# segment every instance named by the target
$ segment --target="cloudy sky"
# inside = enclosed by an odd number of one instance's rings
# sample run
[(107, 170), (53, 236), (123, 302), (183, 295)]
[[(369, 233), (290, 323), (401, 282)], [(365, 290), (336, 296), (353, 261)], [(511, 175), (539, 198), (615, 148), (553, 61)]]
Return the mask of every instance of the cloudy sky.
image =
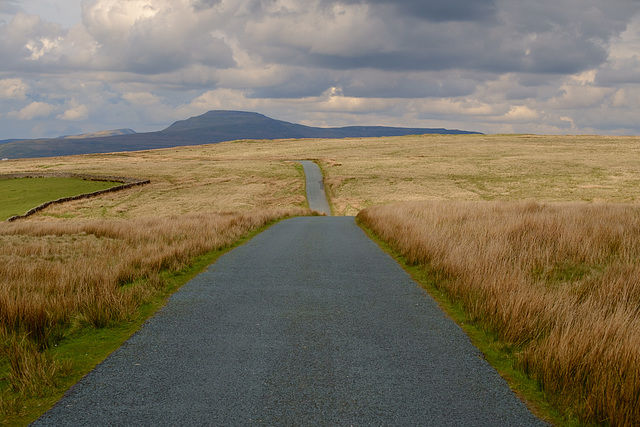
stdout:
[(378, 125), (456, 128), (490, 133), (595, 134), (640, 134), (640, 0), (341, 0), (0, 0), (0, 139), (46, 137), (128, 127), (140, 132), (161, 129), (176, 121), (214, 109), (254, 110), (274, 118), (317, 126)]

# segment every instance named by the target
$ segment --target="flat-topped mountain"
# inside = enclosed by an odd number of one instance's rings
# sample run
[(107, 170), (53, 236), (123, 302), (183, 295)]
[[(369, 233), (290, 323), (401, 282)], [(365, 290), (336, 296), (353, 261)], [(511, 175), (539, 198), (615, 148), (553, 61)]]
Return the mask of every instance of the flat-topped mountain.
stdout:
[(81, 154), (132, 151), (214, 143), (233, 140), (248, 139), (328, 138), (399, 136), (417, 134), (477, 134), (474, 132), (436, 128), (410, 128), (375, 126), (353, 126), (337, 128), (322, 128), (306, 126), (273, 119), (258, 113), (239, 111), (215, 110), (198, 116), (176, 122), (162, 131), (142, 133), (128, 132), (110, 136), (105, 136), (101, 133), (68, 138), (43, 139), (8, 141), (0, 141), (0, 158), (25, 158), (46, 157)]

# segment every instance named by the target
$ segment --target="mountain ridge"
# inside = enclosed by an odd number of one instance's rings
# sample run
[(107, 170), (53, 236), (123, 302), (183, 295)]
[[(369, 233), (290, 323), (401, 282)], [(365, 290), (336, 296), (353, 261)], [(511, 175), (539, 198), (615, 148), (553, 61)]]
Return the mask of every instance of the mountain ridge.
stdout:
[(49, 157), (82, 154), (135, 151), (190, 145), (198, 145), (245, 139), (288, 139), (321, 138), (334, 139), (338, 138), (361, 137), (399, 136), (415, 134), (478, 134), (479, 132), (433, 128), (410, 128), (379, 126), (353, 126), (333, 128), (312, 127), (270, 118), (260, 113), (230, 110), (211, 110), (201, 115), (177, 121), (161, 131), (141, 133), (124, 133), (105, 137), (102, 132), (69, 138), (37, 139), (17, 140), (0, 144), (0, 158), (26, 158)]

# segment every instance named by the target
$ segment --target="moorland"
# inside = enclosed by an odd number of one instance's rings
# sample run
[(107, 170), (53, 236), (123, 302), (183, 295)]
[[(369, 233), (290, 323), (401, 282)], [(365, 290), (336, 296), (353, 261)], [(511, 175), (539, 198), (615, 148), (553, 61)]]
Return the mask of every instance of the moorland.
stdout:
[(7, 161), (0, 164), (0, 173), (49, 171), (126, 176), (152, 180), (149, 185), (50, 207), (26, 220), (0, 226), (0, 336), (2, 340), (0, 368), (0, 411), (7, 420), (26, 420), (47, 408), (73, 380), (107, 354), (83, 362), (73, 358), (111, 330), (127, 329), (115, 341), (123, 339), (178, 286), (185, 271), (214, 260), (216, 254), (273, 221), (292, 215), (307, 214), (302, 169), (293, 159), (313, 159), (321, 166), (334, 215), (353, 215), (410, 268), (420, 269), (422, 282), (459, 320), (495, 338), (513, 370), (528, 375), (541, 391), (530, 395), (521, 390), (533, 408), (558, 423), (605, 423), (630, 426), (640, 420), (636, 403), (640, 397), (640, 289), (636, 264), (639, 257), (640, 201), (640, 137), (505, 135), (418, 135), (402, 137), (258, 141), (248, 140), (158, 150)]
[(8, 140), (0, 141), (0, 158), (29, 158), (59, 156), (77, 154), (100, 153), (166, 148), (178, 146), (207, 144), (242, 139), (330, 138), (396, 136), (418, 134), (472, 134), (476, 132), (438, 128), (406, 128), (382, 126), (353, 126), (338, 128), (324, 128), (312, 127), (270, 118), (258, 113), (242, 111), (213, 110), (201, 115), (178, 121), (164, 129), (153, 132), (137, 133), (129, 129), (125, 129), (49, 139), (21, 140)]
[(17, 179), (4, 179), (0, 178), (0, 200), (4, 201), (0, 208), (0, 222), (14, 216), (23, 215), (29, 210), (46, 202), (63, 198), (90, 193), (114, 187), (121, 183), (108, 181), (97, 181), (78, 178), (32, 177)]

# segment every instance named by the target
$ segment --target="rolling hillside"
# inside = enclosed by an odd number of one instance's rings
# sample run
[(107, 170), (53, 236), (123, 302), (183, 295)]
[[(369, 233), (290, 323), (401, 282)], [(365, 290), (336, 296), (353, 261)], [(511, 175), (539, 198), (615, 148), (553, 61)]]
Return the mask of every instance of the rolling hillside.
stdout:
[(475, 132), (435, 128), (406, 128), (375, 126), (356, 126), (337, 128), (322, 128), (306, 126), (273, 119), (258, 113), (238, 111), (214, 110), (202, 115), (179, 121), (161, 131), (144, 133), (133, 133), (112, 136), (26, 140), (13, 141), (0, 144), (0, 158), (28, 158), (62, 156), (66, 155), (144, 150), (189, 145), (198, 145), (245, 139), (334, 138), (398, 136), (417, 134), (471, 134)]

